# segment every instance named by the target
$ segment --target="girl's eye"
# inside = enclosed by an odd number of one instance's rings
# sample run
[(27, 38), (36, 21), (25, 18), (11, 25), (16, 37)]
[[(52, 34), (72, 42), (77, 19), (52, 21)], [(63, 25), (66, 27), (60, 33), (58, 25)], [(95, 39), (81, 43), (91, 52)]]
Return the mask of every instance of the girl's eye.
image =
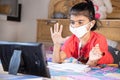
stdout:
[(83, 23), (80, 21), (77, 22), (81, 25)]
[(84, 24), (83, 23), (82, 21), (70, 21), (70, 23), (74, 25), (76, 23), (80, 25)]

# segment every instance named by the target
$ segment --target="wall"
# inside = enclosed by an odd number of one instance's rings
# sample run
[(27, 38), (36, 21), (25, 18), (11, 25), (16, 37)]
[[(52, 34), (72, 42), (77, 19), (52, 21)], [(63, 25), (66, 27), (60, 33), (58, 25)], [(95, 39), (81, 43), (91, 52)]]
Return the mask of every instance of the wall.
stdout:
[(19, 23), (12, 22), (3, 20), (0, 20), (0, 40), (12, 41), (16, 41), (17, 39), (17, 26)]
[(16, 22), (10, 21), (0, 20), (0, 40), (13, 41), (31, 42), (35, 42), (36, 40), (37, 26), (36, 19), (41, 18), (47, 18), (48, 14), (48, 9), (49, 1), (51, 0), (19, 0), (19, 3), (22, 3), (22, 13), (21, 22)]

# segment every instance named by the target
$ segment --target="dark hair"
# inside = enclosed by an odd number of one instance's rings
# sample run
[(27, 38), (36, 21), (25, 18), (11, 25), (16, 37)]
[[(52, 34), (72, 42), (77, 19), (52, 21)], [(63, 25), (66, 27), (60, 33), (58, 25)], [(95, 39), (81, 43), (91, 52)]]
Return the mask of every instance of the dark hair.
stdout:
[(95, 17), (95, 13), (94, 6), (91, 0), (84, 0), (87, 2), (82, 2), (75, 5), (70, 9), (70, 15), (76, 15), (74, 16), (83, 15), (87, 17), (88, 17), (88, 18), (90, 21), (95, 20), (96, 22), (94, 26), (94, 28), (93, 26), (91, 30), (93, 30), (91, 31), (96, 30), (97, 26), (97, 21), (98, 21)]

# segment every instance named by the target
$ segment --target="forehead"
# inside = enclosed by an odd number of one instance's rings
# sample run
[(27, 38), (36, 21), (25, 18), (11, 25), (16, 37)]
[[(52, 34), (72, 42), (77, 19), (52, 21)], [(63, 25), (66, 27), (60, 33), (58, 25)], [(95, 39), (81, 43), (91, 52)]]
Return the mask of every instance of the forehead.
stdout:
[(77, 21), (79, 20), (84, 21), (88, 21), (89, 20), (88, 17), (87, 17), (83, 15), (71, 15), (70, 18), (70, 20)]

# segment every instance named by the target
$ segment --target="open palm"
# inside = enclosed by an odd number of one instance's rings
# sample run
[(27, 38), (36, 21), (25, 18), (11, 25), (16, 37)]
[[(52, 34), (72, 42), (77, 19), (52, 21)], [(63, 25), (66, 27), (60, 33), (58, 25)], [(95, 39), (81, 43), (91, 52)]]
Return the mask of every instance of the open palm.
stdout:
[(99, 60), (102, 56), (102, 52), (100, 51), (99, 44), (96, 44), (95, 47), (94, 46), (90, 52), (89, 57), (90, 60)]
[(62, 38), (61, 33), (62, 35), (63, 25), (60, 25), (59, 27), (59, 23), (57, 23), (54, 25), (54, 29), (51, 28), (53, 27), (50, 28), (51, 36), (52, 39), (54, 44), (57, 44), (55, 43), (60, 44), (64, 42), (64, 38)]

